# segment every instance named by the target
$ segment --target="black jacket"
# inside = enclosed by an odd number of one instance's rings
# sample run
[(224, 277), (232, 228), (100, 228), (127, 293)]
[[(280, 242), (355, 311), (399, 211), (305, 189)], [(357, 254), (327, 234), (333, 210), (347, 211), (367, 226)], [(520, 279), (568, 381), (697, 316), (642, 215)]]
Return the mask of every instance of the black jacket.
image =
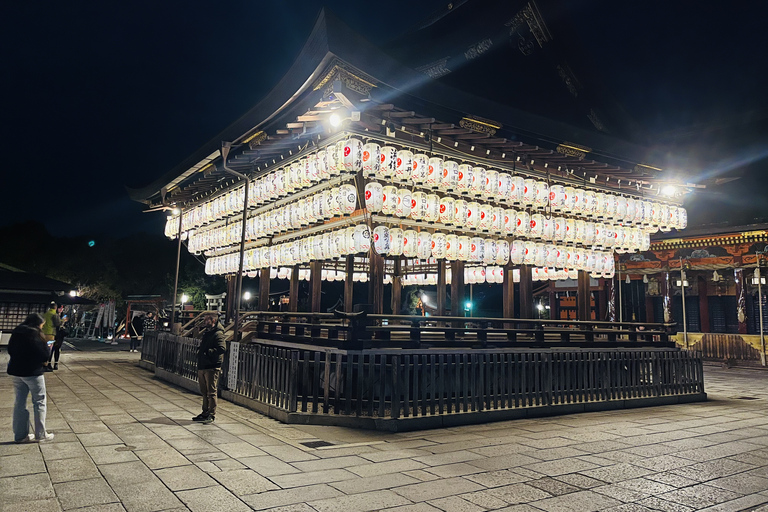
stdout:
[(221, 368), (223, 361), (223, 355), (226, 351), (226, 344), (223, 327), (220, 322), (216, 325), (204, 331), (198, 351), (198, 370), (204, 370)]
[(43, 363), (48, 361), (50, 356), (50, 351), (40, 329), (25, 325), (20, 325), (13, 330), (9, 341), (8, 350), (10, 357), (7, 370), (8, 375), (24, 377), (43, 375)]

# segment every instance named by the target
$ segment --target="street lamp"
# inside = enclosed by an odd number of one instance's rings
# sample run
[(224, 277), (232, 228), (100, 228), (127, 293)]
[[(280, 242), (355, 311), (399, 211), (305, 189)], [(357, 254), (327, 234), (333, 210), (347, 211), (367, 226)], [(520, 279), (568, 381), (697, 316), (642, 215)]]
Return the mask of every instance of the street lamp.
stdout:
[(468, 312), (470, 317), (472, 316), (472, 307), (473, 305), (471, 301), (467, 301), (465, 304), (465, 312)]
[(688, 282), (686, 278), (685, 270), (683, 265), (682, 258), (680, 258), (681, 274), (681, 278), (677, 281), (677, 285), (681, 287), (682, 311), (683, 318), (683, 322), (684, 340), (686, 349), (690, 348), (689, 347), (688, 343), (687, 328), (686, 310), (685, 295), (685, 289), (688, 285)]
[(765, 278), (761, 276), (760, 265), (761, 261), (758, 255), (758, 266), (753, 273), (752, 284), (757, 284), (758, 288), (758, 298), (760, 322), (761, 353), (761, 365), (766, 367), (766, 350), (764, 334), (763, 308), (762, 301), (762, 284), (765, 284)]

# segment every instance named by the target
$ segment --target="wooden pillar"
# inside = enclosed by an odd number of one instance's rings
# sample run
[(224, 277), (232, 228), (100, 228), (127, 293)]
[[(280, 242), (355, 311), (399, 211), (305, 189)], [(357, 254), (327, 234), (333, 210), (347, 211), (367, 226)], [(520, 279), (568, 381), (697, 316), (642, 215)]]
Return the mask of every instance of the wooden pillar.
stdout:
[(591, 321), (591, 301), (590, 278), (589, 274), (585, 271), (582, 270), (578, 271), (577, 286), (577, 320), (582, 321)]
[(534, 318), (533, 293), (532, 276), (530, 267), (527, 265), (520, 265), (519, 299), (520, 307), (520, 318), (530, 319)]
[(464, 304), (464, 261), (451, 261), (452, 278), (451, 289), (451, 316), (457, 317), (464, 316), (463, 312)]
[(259, 309), (262, 311), (269, 311), (269, 304), (270, 282), (270, 267), (260, 268), (259, 289)]
[(559, 309), (557, 303), (555, 285), (555, 281), (550, 281), (548, 286), (549, 310), (549, 318), (554, 320), (555, 319), (559, 319)]
[[(226, 276), (227, 290), (225, 316), (225, 323), (229, 323), (234, 319), (235, 305), (236, 303), (237, 275), (230, 275)], [(180, 312), (177, 321), (183, 324), (183, 312)], [(179, 298), (174, 300), (180, 300)]]
[(384, 257), (378, 254), (371, 248), (369, 260), (370, 267), (369, 290), (369, 302), (373, 307), (372, 314), (383, 314), (383, 309), (384, 287), (383, 283), (384, 273)]
[(400, 315), (402, 288), (402, 284), (401, 280), (402, 266), (400, 257), (396, 257), (393, 261), (392, 292), (391, 290), (391, 305), (392, 315)]
[(502, 288), (502, 316), (505, 318), (514, 318), (514, 292), (513, 269), (513, 264), (509, 261), (504, 268), (504, 272)]
[(601, 311), (601, 315), (599, 320), (613, 322), (617, 321), (616, 296), (616, 284), (614, 279), (605, 278), (604, 280), (605, 298), (606, 296), (605, 305), (605, 312)]
[(436, 312), (437, 316), (444, 316), (446, 311), (445, 306), (447, 297), (446, 282), (446, 261), (443, 259), (439, 259), (437, 265), (437, 305)]
[(289, 288), (289, 312), (298, 312), (299, 278), (299, 265), (294, 265), (292, 269), (291, 274)]
[(344, 311), (348, 313), (353, 312), (353, 287), (354, 259), (354, 255), (347, 255), (345, 261), (346, 271), (346, 275), (344, 287)]
[(746, 317), (747, 317), (746, 302), (746, 286), (744, 280), (743, 268), (736, 268), (734, 271), (734, 279), (736, 287), (737, 309), (738, 330), (739, 334), (746, 334), (747, 330)]
[(710, 324), (708, 303), (707, 286), (706, 279), (702, 276), (697, 277), (698, 285), (699, 306), (700, 318), (700, 331), (703, 333), (710, 333)]
[(310, 311), (313, 313), (317, 313), (321, 312), (321, 301), (322, 297), (321, 293), (322, 281), (322, 261), (312, 261), (310, 264), (310, 305), (311, 303)]
[[(669, 272), (664, 272), (661, 277), (660, 284), (660, 291), (662, 295), (662, 300), (663, 322), (666, 323), (670, 323), (673, 321), (672, 310), (672, 301), (671, 296), (672, 290)], [(678, 326), (678, 329), (682, 330), (682, 326)]]

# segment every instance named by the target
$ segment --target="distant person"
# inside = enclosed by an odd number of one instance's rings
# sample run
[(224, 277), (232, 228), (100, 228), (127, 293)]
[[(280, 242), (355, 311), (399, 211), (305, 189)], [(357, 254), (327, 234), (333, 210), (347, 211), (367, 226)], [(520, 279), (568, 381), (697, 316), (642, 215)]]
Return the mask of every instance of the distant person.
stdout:
[[(44, 336), (45, 341), (50, 343), (55, 341), (55, 336), (61, 324), (61, 320), (58, 312), (56, 303), (52, 301), (49, 306), (49, 309), (44, 313), (43, 317), (45, 322), (42, 328), (42, 332)], [(53, 371), (52, 367), (49, 365), (45, 367), (45, 371)]]
[(137, 352), (137, 348), (140, 340), (143, 335), (144, 327), (144, 320), (143, 315), (136, 314), (133, 318), (131, 322), (131, 327), (133, 332), (130, 338), (130, 352)]
[[(39, 313), (32, 313), (26, 317), (23, 323), (14, 329), (9, 340), (8, 350), (10, 357), (7, 369), (7, 373), (12, 376), (15, 394), (12, 424), (15, 443), (24, 443), (38, 441), (51, 441), (55, 435), (46, 431), (45, 423), (46, 417), (46, 390), (44, 374), (44, 368), (49, 362), (49, 349), (42, 332), (45, 319)], [(27, 397), (31, 392), (34, 416), (34, 434), (29, 433), (29, 413), (26, 407)]]
[(154, 312), (149, 311), (144, 319), (143, 328), (145, 335), (149, 331), (155, 331), (157, 328), (157, 322), (154, 316)]
[[(58, 370), (58, 364), (60, 357), (61, 348), (65, 339), (68, 334), (68, 331), (66, 327), (68, 320), (65, 314), (64, 316), (60, 318), (61, 324), (58, 328), (55, 335), (48, 366), (46, 367), (50, 369), (52, 360), (54, 363), (52, 370)], [(63, 306), (60, 306), (58, 313), (60, 316), (63, 312)]]
[(198, 416), (192, 417), (193, 421), (199, 421), (205, 424), (211, 424), (215, 419), (217, 403), (217, 385), (220, 377), (223, 360), (223, 356), (226, 351), (226, 344), (223, 327), (215, 313), (209, 313), (204, 316), (204, 327), (201, 341), (198, 351), (198, 377), (200, 389), (202, 396), (202, 412)]

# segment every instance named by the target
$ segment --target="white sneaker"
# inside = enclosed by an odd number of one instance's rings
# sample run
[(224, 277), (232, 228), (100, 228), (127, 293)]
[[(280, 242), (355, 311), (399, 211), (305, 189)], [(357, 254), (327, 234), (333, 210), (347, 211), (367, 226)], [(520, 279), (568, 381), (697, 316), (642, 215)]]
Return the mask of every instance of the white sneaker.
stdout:
[(35, 435), (33, 434), (28, 434), (27, 437), (20, 439), (22, 440), (15, 441), (15, 443), (19, 444), (36, 442), (35, 441)]
[(41, 438), (37, 438), (37, 441), (40, 442), (52, 441), (54, 438), (54, 434), (49, 432), (48, 432)]

